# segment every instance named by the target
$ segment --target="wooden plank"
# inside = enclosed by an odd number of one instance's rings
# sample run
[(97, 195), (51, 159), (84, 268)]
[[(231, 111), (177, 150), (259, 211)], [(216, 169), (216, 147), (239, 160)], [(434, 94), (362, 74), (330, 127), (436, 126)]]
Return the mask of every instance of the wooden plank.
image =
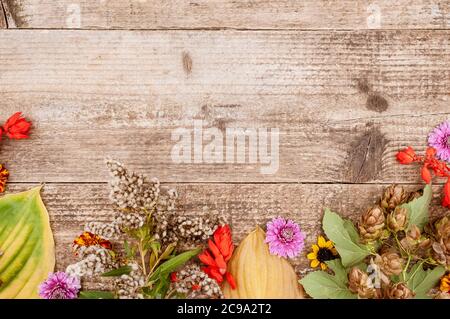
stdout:
[[(233, 229), (234, 239), (237, 243), (258, 224), (262, 226), (270, 219), (279, 215), (293, 219), (300, 224), (307, 236), (307, 248), (313, 243), (321, 229), (321, 218), (324, 208), (328, 207), (346, 217), (355, 219), (366, 209), (377, 201), (383, 189), (383, 185), (324, 185), (320, 184), (302, 185), (283, 185), (279, 184), (261, 185), (244, 184), (234, 185), (212, 184), (186, 184), (182, 185), (166, 185), (176, 188), (181, 196), (177, 208), (181, 214), (198, 215), (207, 212), (216, 212), (230, 217)], [(69, 264), (77, 260), (71, 253), (71, 244), (74, 238), (83, 231), (84, 224), (93, 221), (111, 221), (114, 215), (113, 206), (109, 204), (108, 193), (108, 188), (106, 184), (95, 185), (91, 184), (80, 185), (70, 184), (48, 184), (44, 187), (43, 198), (49, 212), (56, 243), (57, 268), (63, 270)], [(441, 187), (435, 187), (435, 197), (432, 207), (432, 215), (441, 215), (447, 211), (439, 205)], [(300, 273), (308, 269), (307, 258), (300, 257), (293, 261)], [(14, 192), (26, 190), (32, 186), (25, 184), (9, 185), (9, 191)], [(423, 186), (409, 185), (406, 189), (415, 190)]]
[[(22, 111), (35, 122), (32, 140), (26, 141), (1, 141), (2, 161), (8, 164), (15, 182), (101, 182), (107, 180), (102, 159), (112, 157), (128, 163), (134, 168), (169, 182), (406, 182), (419, 182), (417, 169), (397, 165), (394, 157), (399, 148), (410, 145), (422, 151), (426, 145), (426, 137), (431, 128), (449, 117), (450, 67), (449, 31), (309, 32), (235, 32), (226, 31), (220, 32), (40, 31), (9, 30), (0, 34), (0, 116), (2, 121), (13, 112)], [(280, 132), (280, 149), (279, 170), (273, 175), (261, 175), (260, 164), (177, 164), (171, 158), (173, 131), (179, 127), (191, 128), (195, 119), (202, 120), (205, 127), (215, 127), (224, 132), (226, 128), (277, 128)]]
[(61, 0), (56, 2), (51, 0), (3, 0), (11, 10), (13, 23), (20, 28), (36, 28), (137, 29), (213, 29), (217, 28), (256, 29), (423, 29), (441, 29), (450, 27), (450, 4), (445, 1), (423, 0), (381, 0), (377, 1), (361, 0), (305, 0), (301, 1), (291, 0), (272, 1), (228, 0), (151, 0), (95, 0)]

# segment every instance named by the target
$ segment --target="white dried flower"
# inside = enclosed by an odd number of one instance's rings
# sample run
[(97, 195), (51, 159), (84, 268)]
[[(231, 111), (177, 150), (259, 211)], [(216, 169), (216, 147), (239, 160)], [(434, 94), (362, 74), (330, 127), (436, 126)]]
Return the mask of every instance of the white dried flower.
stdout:
[(208, 277), (208, 275), (203, 272), (197, 264), (189, 264), (177, 273), (177, 281), (174, 283), (172, 283), (172, 287), (177, 293), (182, 295), (188, 299), (223, 299), (224, 297), (221, 289), (219, 285), (215, 280)]
[(129, 274), (125, 274), (121, 276), (114, 281), (114, 285), (117, 292), (118, 297), (121, 299), (144, 299), (144, 297), (140, 290), (145, 284), (145, 277), (140, 269), (137, 264), (133, 263), (127, 265), (133, 269)]
[(91, 222), (85, 226), (85, 231), (95, 234), (105, 239), (109, 240), (116, 239), (120, 238), (120, 237), (122, 233), (117, 223)]
[(81, 259), (79, 262), (70, 265), (66, 268), (66, 272), (69, 274), (80, 278), (86, 276), (92, 276), (104, 273), (115, 268), (119, 265), (112, 255), (110, 251), (98, 245), (93, 246), (85, 247), (78, 247), (77, 252)]

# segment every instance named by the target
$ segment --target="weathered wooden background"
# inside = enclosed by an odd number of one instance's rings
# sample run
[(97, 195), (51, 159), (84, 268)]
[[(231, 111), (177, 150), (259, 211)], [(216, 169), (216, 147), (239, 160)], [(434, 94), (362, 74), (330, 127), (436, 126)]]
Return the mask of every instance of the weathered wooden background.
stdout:
[[(394, 156), (399, 148), (410, 145), (421, 151), (425, 148), (428, 131), (450, 116), (450, 1), (410, 0), (335, 0), (274, 1), (226, 0), (0, 0), (0, 121), (4, 120), (15, 111), (22, 111), (34, 121), (32, 139), (18, 142), (1, 141), (0, 159), (11, 171), (10, 191), (24, 190), (37, 183), (45, 182), (44, 199), (50, 212), (57, 244), (58, 268), (62, 269), (71, 262), (70, 243), (88, 220), (110, 220), (114, 211), (108, 202), (107, 173), (103, 160), (109, 156), (177, 188), (181, 195), (179, 211), (188, 214), (200, 214), (206, 211), (218, 211), (230, 216), (237, 241), (257, 224), (280, 214), (297, 220), (306, 232), (310, 244), (319, 230), (322, 211), (327, 206), (347, 216), (356, 216), (375, 201), (384, 186), (392, 182), (404, 184), (411, 189), (421, 187), (417, 169), (397, 165)], [(261, 175), (257, 165), (199, 164), (174, 164), (171, 159), (171, 133), (176, 127), (190, 127), (194, 119), (202, 119), (206, 127), (280, 128), (280, 169), (275, 175)], [(301, 256), (295, 262), (300, 273), (308, 268), (307, 260)], [(435, 204), (434, 213), (443, 211)]]

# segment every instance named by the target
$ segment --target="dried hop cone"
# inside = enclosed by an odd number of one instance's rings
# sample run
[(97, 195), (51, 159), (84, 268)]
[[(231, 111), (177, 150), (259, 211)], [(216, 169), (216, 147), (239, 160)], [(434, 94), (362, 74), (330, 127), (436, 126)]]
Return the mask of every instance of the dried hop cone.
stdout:
[(385, 189), (381, 201), (381, 207), (382, 207), (388, 211), (392, 211), (393, 210), (398, 206), (407, 202), (408, 199), (410, 194), (404, 190), (402, 186), (394, 184)]
[(388, 276), (397, 275), (401, 273), (403, 269), (404, 261), (400, 256), (400, 255), (395, 252), (387, 252), (375, 258), (375, 262), (379, 265), (384, 274)]
[(433, 242), (432, 245), (432, 252), (431, 254), (433, 259), (439, 264), (445, 266), (450, 265), (450, 257), (445, 251), (443, 245), (438, 242)]
[(411, 225), (408, 231), (406, 232), (406, 236), (400, 241), (403, 248), (409, 251), (414, 251), (417, 256), (422, 257), (426, 257), (424, 256), (429, 254), (427, 252), (432, 243), (430, 239), (423, 236), (419, 228), (415, 225)]
[(405, 202), (410, 202), (421, 197), (423, 194), (423, 190), (421, 189), (419, 190), (410, 192), (408, 195), (407, 201)]
[(349, 285), (349, 290), (353, 293), (358, 294), (358, 297), (364, 299), (369, 299), (374, 297), (377, 291), (372, 287), (369, 286), (369, 279), (368, 274), (364, 272), (360, 269), (356, 267), (353, 267), (348, 275)]
[(386, 298), (391, 299), (410, 299), (414, 297), (414, 293), (409, 289), (405, 283), (398, 283), (393, 285), (386, 288), (385, 294)]
[(398, 206), (400, 207), (396, 207), (394, 211), (389, 214), (387, 218), (387, 225), (389, 229), (395, 232), (397, 232), (401, 231), (405, 229), (408, 223), (408, 211), (406, 208), (402, 207)]
[(434, 235), (435, 241), (432, 246), (433, 250), (433, 258), (439, 263), (445, 266), (450, 266), (450, 217), (445, 216), (434, 223)]
[(383, 210), (380, 206), (374, 206), (366, 211), (361, 217), (358, 226), (361, 238), (365, 242), (375, 241), (380, 238), (383, 232), (385, 225), (385, 218)]

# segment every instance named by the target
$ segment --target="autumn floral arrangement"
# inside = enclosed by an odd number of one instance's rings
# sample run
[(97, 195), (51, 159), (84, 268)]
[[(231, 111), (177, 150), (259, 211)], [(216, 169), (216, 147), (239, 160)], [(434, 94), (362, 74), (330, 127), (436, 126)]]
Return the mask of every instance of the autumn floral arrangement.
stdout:
[(433, 131), (429, 138), (430, 145), (423, 156), (417, 154), (412, 147), (399, 151), (396, 156), (399, 163), (404, 165), (421, 164), (421, 176), (426, 185), (423, 190), (408, 192), (400, 185), (392, 185), (386, 188), (378, 201), (361, 215), (357, 223), (351, 222), (326, 208), (321, 227), (330, 242), (321, 237), (307, 257), (311, 260), (311, 267), (319, 267), (323, 270), (310, 273), (301, 280), (304, 289), (312, 298), (336, 298), (393, 299), (427, 298), (450, 299), (450, 213), (434, 218), (430, 218), (429, 207), (433, 196), (431, 184), (433, 176), (447, 179), (443, 189), (442, 206), (450, 208), (450, 168), (444, 160), (450, 160), (450, 124), (445, 122)]
[[(117, 161), (108, 161), (107, 165), (111, 173), (111, 199), (116, 208), (116, 218), (110, 222), (91, 222), (86, 225), (83, 233), (74, 240), (72, 250), (78, 261), (68, 266), (64, 272), (52, 273), (40, 286), (39, 296), (47, 299), (102, 298), (140, 299), (203, 298), (254, 298), (258, 297), (301, 298), (302, 294), (296, 273), (286, 258), (298, 256), (303, 248), (305, 235), (293, 221), (277, 218), (267, 223), (267, 235), (259, 226), (236, 248), (232, 240), (231, 228), (226, 219), (219, 215), (188, 216), (175, 209), (178, 195), (175, 190), (163, 188), (156, 179), (149, 180), (145, 176), (131, 172)], [(103, 289), (94, 291), (86, 289), (82, 284), (88, 281), (103, 284)]]
[[(450, 208), (450, 168), (446, 162), (450, 159), (450, 124), (446, 122), (434, 130), (429, 138), (430, 146), (422, 156), (411, 147), (399, 151), (396, 157), (399, 163), (405, 165), (421, 164), (421, 177), (427, 185), (422, 190), (408, 191), (399, 185), (392, 185), (383, 190), (382, 196), (353, 222), (326, 208), (322, 222), (323, 233), (308, 253), (304, 253), (306, 235), (295, 221), (278, 216), (268, 221), (264, 228), (257, 226), (237, 245), (233, 240), (231, 223), (219, 214), (190, 215), (178, 208), (178, 191), (160, 185), (159, 181), (131, 171), (118, 161), (108, 160), (106, 164), (110, 172), (110, 198), (115, 210), (114, 220), (88, 222), (79, 236), (74, 238), (71, 250), (74, 260), (64, 271), (53, 272), (55, 265), (55, 248), (47, 210), (40, 196), (41, 186), (19, 194), (8, 194), (0, 199), (0, 226), (3, 232), (0, 247), (0, 298), (91, 299), (130, 299), (221, 298), (256, 299), (269, 298), (300, 299), (308, 296), (313, 298), (390, 299), (425, 298), (450, 299), (450, 213), (432, 217), (429, 210), (433, 197), (432, 179), (447, 178), (443, 189), (442, 206)], [(0, 134), (13, 139), (27, 139), (31, 124), (17, 112), (0, 129)], [(311, 268), (320, 270), (310, 272), (300, 280), (292, 265), (294, 260), (309, 263)], [(2, 192), (9, 173), (2, 166), (0, 172), (0, 187)], [(97, 290), (89, 289), (93, 282)]]

